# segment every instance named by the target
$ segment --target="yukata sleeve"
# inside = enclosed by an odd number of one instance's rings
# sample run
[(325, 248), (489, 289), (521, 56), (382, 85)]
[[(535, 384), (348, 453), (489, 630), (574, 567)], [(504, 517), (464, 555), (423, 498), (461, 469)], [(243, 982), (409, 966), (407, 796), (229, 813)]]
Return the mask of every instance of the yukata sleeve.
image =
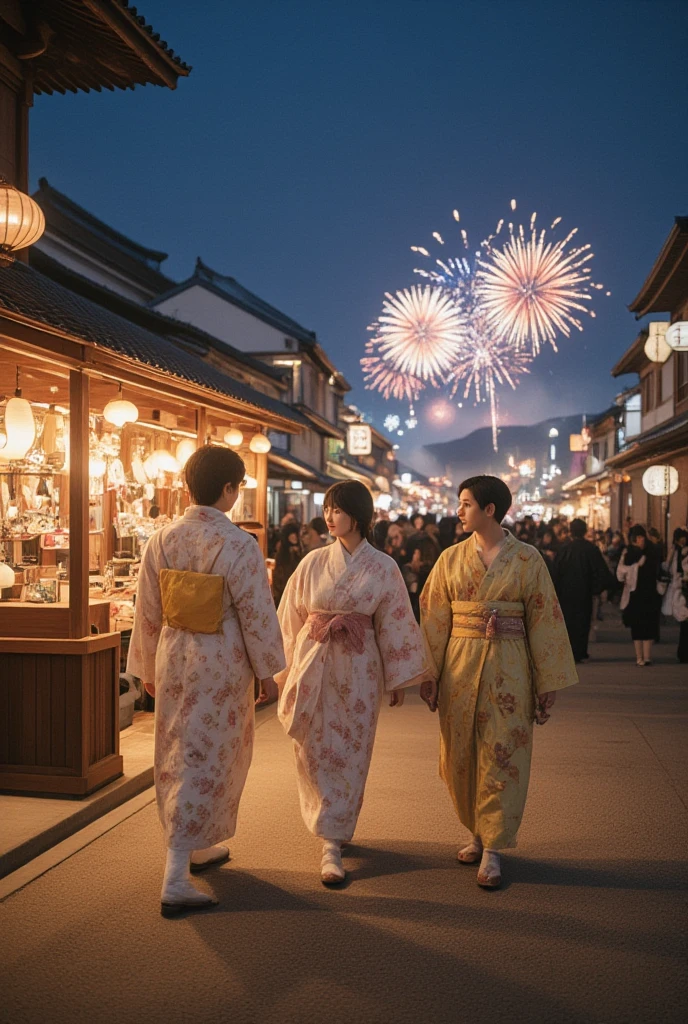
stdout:
[(134, 621), (127, 660), (127, 672), (139, 678), (143, 683), (153, 687), (155, 683), (155, 662), (157, 648), (162, 628), (162, 606), (159, 583), (159, 574), (158, 535), (153, 535), (145, 548), (139, 572)]
[(397, 565), (392, 563), (383, 585), (384, 593), (373, 615), (373, 622), (382, 662), (385, 690), (389, 691), (418, 684), (428, 674), (421, 631), (415, 619), (404, 580)]
[(435, 678), (439, 679), (442, 674), (446, 652), (453, 626), (453, 614), (446, 579), (446, 562), (444, 557), (440, 557), (431, 571), (420, 596), (421, 625), (428, 662)]
[(244, 643), (251, 667), (256, 678), (264, 680), (282, 669), (285, 663), (282, 639), (265, 566), (259, 545), (250, 537), (248, 542), (239, 550), (228, 574), (228, 586), (237, 614)]
[(280, 601), (277, 614), (282, 633), (286, 666), (274, 679), (280, 686), (285, 682), (292, 667), (297, 638), (307, 619), (308, 613), (304, 598), (304, 591), (306, 572), (304, 566), (299, 566), (291, 576), (288, 581)]
[(544, 560), (538, 553), (525, 567), (525, 584), (523, 598), (525, 610), (525, 623), (532, 664), (535, 691), (539, 694), (562, 689), (578, 682), (571, 646), (558, 599)]

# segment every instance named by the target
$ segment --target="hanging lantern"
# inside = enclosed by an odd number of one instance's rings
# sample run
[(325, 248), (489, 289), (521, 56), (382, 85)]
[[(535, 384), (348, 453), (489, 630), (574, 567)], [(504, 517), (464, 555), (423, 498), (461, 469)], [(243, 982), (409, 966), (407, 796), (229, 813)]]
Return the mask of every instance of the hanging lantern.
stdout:
[(0, 174), (0, 266), (8, 266), (14, 262), (14, 252), (35, 243), (45, 231), (45, 220), (42, 210), (34, 200), (11, 185)]
[(257, 433), (251, 437), (249, 444), (249, 450), (257, 454), (265, 454), (269, 452), (272, 446), (270, 441), (263, 433)]
[(177, 459), (168, 450), (158, 450), (155, 454), (155, 459), (159, 472), (170, 473), (179, 473), (180, 469), (180, 465)]
[(133, 403), (122, 398), (122, 386), (120, 383), (117, 398), (110, 401), (105, 407), (103, 413), (105, 420), (119, 428), (123, 427), (127, 423), (135, 423), (138, 419), (138, 409)]
[(651, 495), (656, 496), (666, 497), (674, 493), (678, 490), (679, 482), (679, 475), (675, 467), (667, 465), (656, 465), (648, 468), (644, 473), (642, 479), (643, 486), (646, 492)]
[(15, 586), (15, 573), (9, 565), (3, 561), (0, 561), (0, 590)]
[(247, 474), (244, 479), (243, 484), (244, 488), (248, 490), (252, 489), (256, 489), (258, 485), (257, 479), (252, 476)]
[(669, 324), (666, 322), (651, 322), (649, 326), (649, 336), (645, 344), (644, 349), (646, 355), (650, 361), (660, 363), (666, 362), (672, 353), (672, 349), (666, 340), (666, 335)]
[(196, 442), (190, 439), (183, 439), (177, 444), (175, 452), (176, 459), (182, 469), (190, 457), (196, 450)]
[(0, 459), (4, 461), (18, 461), (24, 458), (35, 442), (36, 430), (34, 416), (29, 402), (21, 396), (21, 389), (19, 385), (19, 367), (17, 369), (15, 397), (9, 399), (5, 408), (5, 419), (4, 430), (7, 439), (5, 444), (0, 450)]
[(89, 477), (93, 479), (101, 479), (105, 474), (107, 467), (105, 459), (95, 456), (91, 456), (89, 459)]
[(236, 448), (240, 447), (243, 442), (243, 434), (238, 428), (232, 428), (225, 433), (224, 438), (225, 443), (231, 447)]
[(679, 321), (670, 325), (666, 332), (666, 341), (671, 348), (675, 351), (688, 351), (688, 321)]

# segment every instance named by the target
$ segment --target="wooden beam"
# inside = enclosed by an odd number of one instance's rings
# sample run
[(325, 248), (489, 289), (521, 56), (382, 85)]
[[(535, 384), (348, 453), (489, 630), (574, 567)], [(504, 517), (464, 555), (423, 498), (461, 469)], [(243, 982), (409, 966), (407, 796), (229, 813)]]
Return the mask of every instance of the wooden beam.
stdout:
[(69, 478), (70, 516), (69, 524), (70, 544), (69, 636), (74, 639), (83, 638), (89, 634), (88, 578), (89, 568), (89, 379), (82, 371), (74, 370), (70, 372), (70, 474)]
[(180, 68), (174, 71), (175, 65), (172, 58), (165, 55), (149, 35), (137, 25), (133, 24), (130, 17), (117, 5), (99, 0), (82, 0), (84, 6), (92, 11), (99, 19), (110, 27), (140, 58), (147, 67), (161, 79), (163, 83), (172, 89), (176, 88), (178, 77), (188, 73)]
[(202, 406), (197, 409), (197, 448), (201, 448), (205, 445), (207, 436), (207, 409)]

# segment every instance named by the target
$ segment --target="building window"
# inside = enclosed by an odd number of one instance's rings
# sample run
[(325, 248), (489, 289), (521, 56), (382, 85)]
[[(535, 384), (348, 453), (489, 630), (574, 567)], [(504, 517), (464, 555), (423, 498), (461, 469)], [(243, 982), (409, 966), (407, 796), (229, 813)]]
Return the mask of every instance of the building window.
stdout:
[(688, 400), (688, 352), (676, 352), (677, 362), (677, 394), (676, 399), (678, 403)]
[(290, 450), (290, 435), (275, 431), (268, 431), (267, 436), (273, 446), (283, 450)]
[(641, 432), (641, 415), (645, 408), (641, 401), (641, 394), (637, 393), (630, 396), (625, 403), (625, 413), (624, 440), (619, 442), (622, 444), (628, 439), (637, 435)]
[(643, 414), (647, 414), (654, 409), (655, 390), (653, 387), (653, 373), (649, 372), (641, 381), (642, 405), (642, 410)]
[(654, 372), (655, 382), (655, 407), (661, 406), (663, 399), (663, 379), (662, 368), (660, 367), (656, 368)]

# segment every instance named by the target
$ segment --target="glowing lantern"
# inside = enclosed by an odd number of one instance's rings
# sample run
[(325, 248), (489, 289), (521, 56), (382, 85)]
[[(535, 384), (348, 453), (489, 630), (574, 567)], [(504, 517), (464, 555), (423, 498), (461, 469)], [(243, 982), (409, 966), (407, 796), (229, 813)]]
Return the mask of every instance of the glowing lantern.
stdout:
[(119, 428), (123, 427), (127, 423), (135, 423), (138, 419), (138, 409), (133, 403), (122, 398), (122, 386), (120, 384), (117, 398), (110, 401), (105, 407), (103, 414), (105, 420)]
[(688, 321), (679, 321), (670, 325), (667, 329), (665, 339), (669, 346), (675, 351), (688, 351)]
[(231, 447), (237, 448), (243, 443), (243, 434), (238, 428), (232, 428), (225, 433), (224, 438), (225, 443)]
[(105, 460), (98, 457), (89, 457), (89, 477), (96, 479), (102, 478), (105, 474), (107, 466)]
[(248, 475), (244, 479), (244, 489), (256, 489), (258, 485), (255, 477)]
[(0, 459), (4, 461), (17, 461), (23, 459), (34, 444), (36, 432), (34, 416), (29, 402), (21, 397), (21, 390), (19, 386), (19, 369), (17, 369), (15, 396), (8, 400), (5, 409), (5, 415), (4, 432), (6, 436), (6, 443), (0, 450)]
[(643, 486), (647, 493), (654, 496), (660, 496), (665, 497), (677, 492), (679, 485), (679, 475), (677, 470), (673, 466), (663, 465), (656, 465), (648, 468), (644, 473), (642, 479)]
[(3, 589), (14, 586), (15, 582), (15, 574), (11, 567), (4, 562), (0, 562), (0, 590)]
[(177, 444), (175, 452), (176, 459), (180, 466), (183, 467), (191, 456), (196, 450), (196, 443), (190, 439), (183, 439)]
[(645, 344), (644, 349), (646, 355), (650, 361), (660, 363), (665, 363), (672, 353), (672, 347), (667, 343), (666, 338), (667, 329), (670, 325), (666, 322), (651, 322), (649, 326), (649, 337)]
[(13, 253), (34, 243), (40, 238), (45, 229), (45, 219), (42, 211), (33, 199), (9, 184), (5, 178), (0, 175), (0, 266), (11, 264), (14, 260)]
[(143, 466), (144, 472), (150, 481), (155, 480), (162, 473), (178, 473), (180, 470), (180, 464), (174, 456), (168, 450), (160, 449), (155, 451), (144, 461)]
[(271, 449), (272, 445), (268, 438), (263, 433), (258, 433), (253, 435), (249, 443), (249, 449), (256, 454), (267, 454)]

